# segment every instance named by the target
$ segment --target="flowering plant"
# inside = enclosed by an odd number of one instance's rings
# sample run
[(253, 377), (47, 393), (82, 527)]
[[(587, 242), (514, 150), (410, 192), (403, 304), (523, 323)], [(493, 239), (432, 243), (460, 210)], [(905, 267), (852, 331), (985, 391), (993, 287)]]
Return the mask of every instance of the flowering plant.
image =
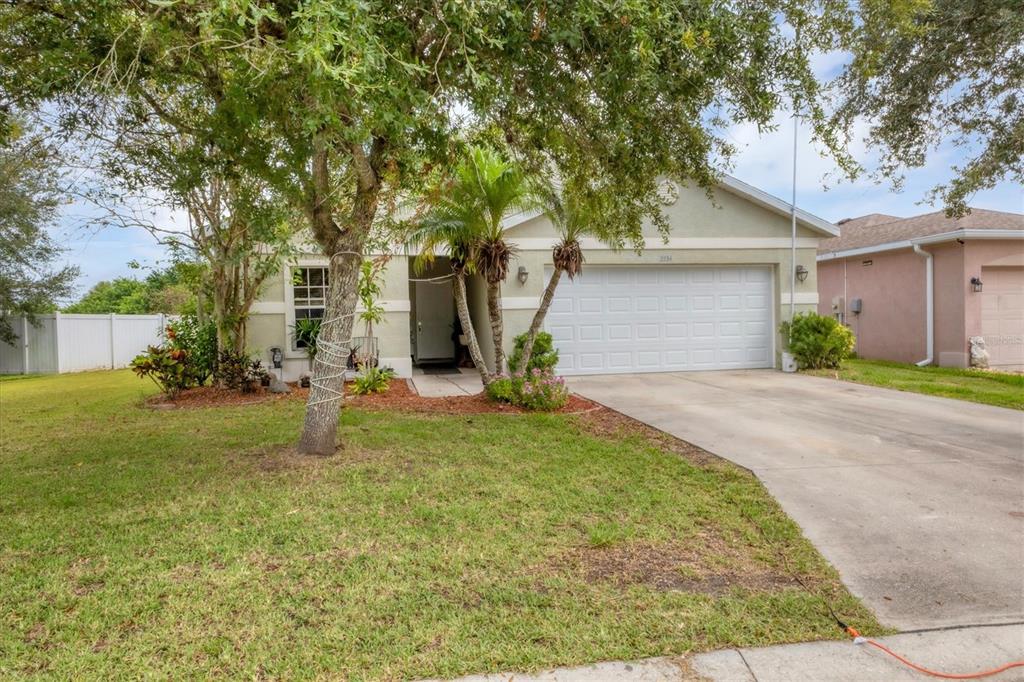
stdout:
[(506, 402), (529, 410), (550, 411), (563, 407), (568, 400), (569, 392), (563, 378), (555, 375), (550, 369), (534, 368), (528, 372), (498, 377), (488, 385), (487, 392), (491, 399), (501, 402)]

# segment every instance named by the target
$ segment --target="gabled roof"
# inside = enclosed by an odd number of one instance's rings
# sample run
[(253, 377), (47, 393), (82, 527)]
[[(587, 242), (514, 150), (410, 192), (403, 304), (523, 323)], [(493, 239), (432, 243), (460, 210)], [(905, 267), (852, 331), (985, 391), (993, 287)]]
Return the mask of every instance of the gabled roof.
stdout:
[(910, 242), (949, 234), (951, 239), (956, 237), (952, 234), (967, 231), (981, 231), (990, 232), (989, 237), (1002, 236), (1003, 232), (1013, 233), (1024, 229), (1024, 214), (1020, 214), (982, 209), (973, 209), (961, 218), (948, 218), (942, 210), (908, 218), (897, 218), (880, 214), (872, 214), (839, 222), (840, 236), (819, 242), (818, 254), (828, 254), (856, 250), (868, 249), (872, 247), (899, 248), (910, 246)]
[(877, 213), (872, 213), (864, 216), (853, 218), (847, 218), (840, 220), (836, 223), (841, 229), (848, 224), (852, 227), (860, 227), (871, 226), (903, 219), (893, 215)]
[[(789, 216), (792, 211), (792, 204), (728, 175), (724, 175), (720, 183), (720, 187), (736, 195), (747, 199), (780, 215)], [(840, 234), (840, 228), (834, 224), (826, 220), (801, 209), (796, 208), (797, 224), (827, 236), (834, 236)]]
[[(723, 175), (719, 184), (720, 188), (750, 201), (777, 214), (789, 217), (791, 214), (791, 204), (757, 188), (728, 175)], [(824, 236), (831, 237), (839, 234), (839, 227), (821, 218), (801, 209), (797, 208), (796, 215), (798, 225), (814, 231)], [(509, 229), (541, 215), (540, 211), (533, 210), (520, 213), (506, 217), (503, 222), (505, 229)]]

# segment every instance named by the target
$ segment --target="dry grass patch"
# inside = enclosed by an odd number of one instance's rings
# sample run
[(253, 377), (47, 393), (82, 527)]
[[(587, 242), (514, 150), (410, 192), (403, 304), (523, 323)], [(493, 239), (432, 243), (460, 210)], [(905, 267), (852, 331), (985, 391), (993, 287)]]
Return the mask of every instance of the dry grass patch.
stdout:
[(552, 570), (573, 572), (591, 583), (608, 583), (622, 589), (638, 585), (661, 591), (672, 590), (716, 596), (723, 595), (735, 589), (763, 592), (770, 592), (796, 586), (794, 579), (779, 569), (759, 563), (741, 549), (707, 533), (686, 543), (678, 542), (653, 543), (642, 541), (632, 541), (612, 546), (575, 548), (557, 557), (552, 563)]

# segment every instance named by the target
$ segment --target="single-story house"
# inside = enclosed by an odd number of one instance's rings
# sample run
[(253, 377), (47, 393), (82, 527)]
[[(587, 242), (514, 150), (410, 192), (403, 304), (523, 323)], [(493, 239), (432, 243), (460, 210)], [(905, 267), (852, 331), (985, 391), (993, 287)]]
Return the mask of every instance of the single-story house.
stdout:
[[(664, 209), (673, 230), (666, 242), (653, 227), (647, 227), (644, 251), (616, 250), (594, 239), (582, 240), (586, 263), (582, 274), (573, 281), (563, 278), (545, 323), (560, 353), (561, 374), (583, 374), (778, 367), (781, 345), (777, 326), (789, 315), (792, 246), (790, 204), (739, 181), (725, 177), (711, 202), (702, 189), (665, 182), (660, 186)], [(386, 322), (375, 327), (381, 365), (393, 367), (399, 376), (410, 376), (414, 366), (451, 362), (459, 355), (457, 324), (447, 258), (439, 257), (428, 270), (418, 273), (413, 264), (415, 255), (398, 246), (386, 266), (380, 305), (386, 310)], [(247, 327), (251, 349), (268, 361), (273, 347), (283, 350), (283, 376), (291, 381), (308, 370), (308, 360), (292, 334), (296, 318), (322, 316), (327, 282), (327, 260), (312, 247), (292, 258), (256, 301)], [(502, 292), (507, 350), (511, 349), (514, 337), (528, 328), (551, 270), (551, 248), (558, 238), (549, 220), (544, 214), (524, 213), (506, 219), (507, 239), (518, 249)], [(814, 263), (819, 241), (839, 233), (833, 223), (797, 210), (796, 263), (799, 274), (794, 298), (796, 311), (815, 310), (818, 300)], [(494, 358), (483, 281), (475, 277), (468, 282), (468, 296), (474, 323), (485, 357)]]
[(982, 339), (989, 366), (1011, 370), (1024, 369), (1024, 214), (975, 209), (960, 219), (951, 219), (941, 211), (904, 219), (889, 215), (873, 214), (839, 222), (841, 235), (821, 242), (817, 258), (819, 314), (836, 316), (853, 330), (857, 338), (857, 351), (861, 357), (956, 367), (970, 367), (972, 342), (974, 338), (975, 364), (982, 364)]

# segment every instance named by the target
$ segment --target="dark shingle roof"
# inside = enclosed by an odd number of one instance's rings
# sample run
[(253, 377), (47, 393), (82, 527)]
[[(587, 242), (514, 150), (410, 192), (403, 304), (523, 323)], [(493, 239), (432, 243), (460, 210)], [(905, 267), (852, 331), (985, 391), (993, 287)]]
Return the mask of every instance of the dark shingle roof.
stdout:
[(818, 252), (825, 253), (872, 246), (950, 232), (963, 229), (978, 230), (998, 229), (1017, 230), (1024, 229), (1024, 214), (995, 211), (984, 209), (971, 209), (970, 213), (958, 219), (947, 218), (943, 210), (909, 218), (899, 218), (882, 214), (871, 214), (839, 222), (840, 236), (820, 241)]

